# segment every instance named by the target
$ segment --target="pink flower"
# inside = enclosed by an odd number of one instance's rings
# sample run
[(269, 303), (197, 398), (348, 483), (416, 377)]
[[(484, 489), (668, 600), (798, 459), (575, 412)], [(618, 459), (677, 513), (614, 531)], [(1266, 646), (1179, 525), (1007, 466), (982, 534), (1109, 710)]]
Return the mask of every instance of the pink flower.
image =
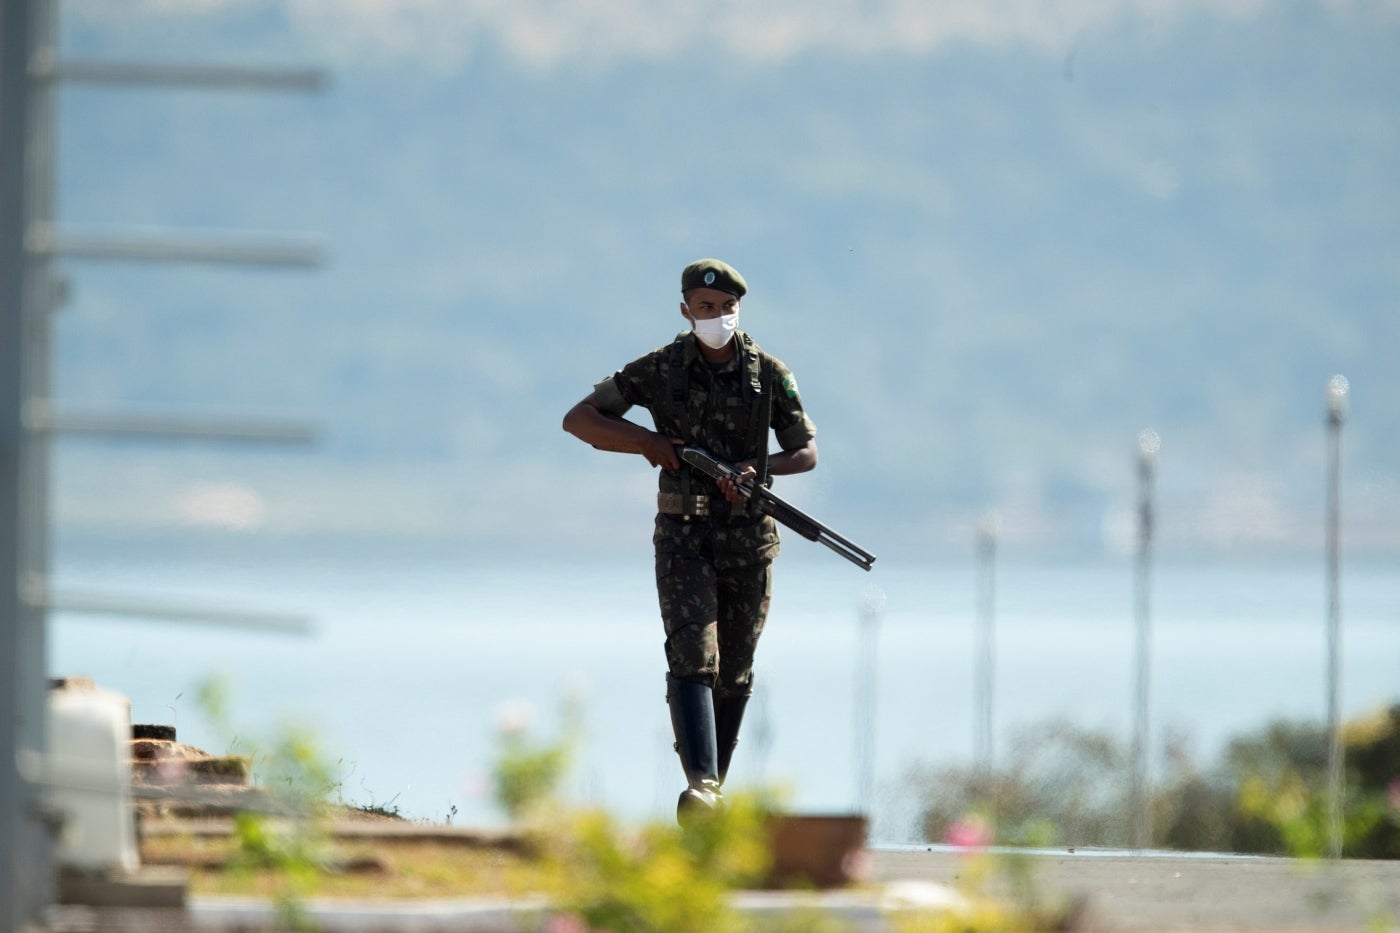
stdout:
[(543, 933), (591, 933), (589, 925), (579, 916), (575, 914), (557, 914), (550, 917), (545, 926)]
[(1387, 798), (1390, 808), (1400, 815), (1400, 778), (1396, 778), (1389, 783), (1387, 789)]
[(944, 839), (945, 844), (963, 848), (986, 848), (993, 840), (992, 829), (985, 819), (976, 815), (970, 815), (951, 824), (946, 831)]

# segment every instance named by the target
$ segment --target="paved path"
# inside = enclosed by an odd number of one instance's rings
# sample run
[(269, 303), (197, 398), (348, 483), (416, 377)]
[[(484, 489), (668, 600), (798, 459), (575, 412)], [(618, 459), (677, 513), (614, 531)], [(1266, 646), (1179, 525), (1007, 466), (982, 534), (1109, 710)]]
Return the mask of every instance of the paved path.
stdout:
[[(1047, 897), (1086, 899), (1086, 927), (1111, 931), (1180, 930), (1227, 931), (1400, 930), (1400, 861), (1301, 862), (1287, 859), (1161, 855), (1049, 854), (1032, 855), (1027, 862), (1037, 890)], [(967, 855), (948, 851), (874, 850), (870, 852), (870, 881), (884, 884), (900, 879), (915, 879), (957, 886), (966, 883), (974, 866)]]

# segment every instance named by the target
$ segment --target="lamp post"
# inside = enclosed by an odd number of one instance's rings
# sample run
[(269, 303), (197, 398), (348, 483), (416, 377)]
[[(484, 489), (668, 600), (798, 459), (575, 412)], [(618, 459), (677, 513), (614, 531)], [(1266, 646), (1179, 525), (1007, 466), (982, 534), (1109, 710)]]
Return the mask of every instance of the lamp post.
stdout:
[(1343, 755), (1340, 724), (1340, 659), (1341, 637), (1340, 588), (1340, 488), (1341, 432), (1345, 418), (1349, 384), (1343, 375), (1334, 375), (1329, 379), (1326, 389), (1326, 417), (1328, 444), (1326, 529), (1327, 590), (1328, 595), (1327, 642), (1327, 738), (1328, 742), (1327, 773), (1328, 854), (1332, 858), (1341, 858), (1343, 847)]
[(1149, 427), (1138, 434), (1138, 527), (1135, 575), (1135, 722), (1133, 750), (1132, 800), (1134, 849), (1141, 851), (1149, 847), (1151, 842), (1150, 785), (1148, 762), (1149, 742), (1150, 657), (1151, 642), (1150, 611), (1150, 574), (1154, 518), (1152, 490), (1156, 459), (1160, 446), (1160, 436)]
[(44, 821), (45, 799), (32, 773), (22, 773), (18, 761), (46, 754), (47, 643), (44, 611), (33, 598), (47, 561), (47, 443), (24, 422), (25, 411), (48, 394), (48, 325), (55, 298), (52, 263), (34, 254), (26, 242), (26, 232), (52, 216), (51, 173), (51, 127), (54, 93), (33, 78), (31, 63), (52, 46), (57, 14), (53, 1), (17, 0), (0, 4), (0, 930), (30, 929), (53, 901), (51, 832)]
[(878, 586), (868, 585), (863, 595), (860, 608), (860, 648), (859, 652), (855, 730), (855, 760), (857, 768), (857, 791), (859, 811), (869, 816), (873, 807), (876, 703), (876, 668), (879, 619), (886, 602), (885, 594)]
[(995, 566), (1000, 517), (994, 512), (988, 514), (979, 525), (976, 544), (977, 600), (974, 693), (974, 758), (982, 793), (990, 795), (994, 753), (993, 710), (995, 655), (994, 647), (995, 621)]

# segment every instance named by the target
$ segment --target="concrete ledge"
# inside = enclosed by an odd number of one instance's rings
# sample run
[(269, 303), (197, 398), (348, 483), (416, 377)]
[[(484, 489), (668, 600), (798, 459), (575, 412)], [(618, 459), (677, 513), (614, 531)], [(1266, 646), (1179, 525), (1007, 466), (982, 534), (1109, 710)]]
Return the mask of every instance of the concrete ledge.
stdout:
[(57, 879), (57, 900), (59, 904), (130, 908), (171, 908), (182, 909), (186, 906), (187, 877), (184, 872), (167, 868), (148, 867), (131, 874), (78, 872), (70, 869), (60, 870)]

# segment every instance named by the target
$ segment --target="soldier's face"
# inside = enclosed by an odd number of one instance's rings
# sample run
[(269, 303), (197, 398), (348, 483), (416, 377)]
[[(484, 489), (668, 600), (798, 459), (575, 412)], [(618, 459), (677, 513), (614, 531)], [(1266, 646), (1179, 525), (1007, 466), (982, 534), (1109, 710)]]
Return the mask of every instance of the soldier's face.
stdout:
[(702, 320), (718, 318), (723, 315), (738, 313), (741, 303), (740, 299), (726, 292), (702, 287), (690, 291), (688, 303), (683, 301), (680, 306), (682, 315), (690, 320)]

